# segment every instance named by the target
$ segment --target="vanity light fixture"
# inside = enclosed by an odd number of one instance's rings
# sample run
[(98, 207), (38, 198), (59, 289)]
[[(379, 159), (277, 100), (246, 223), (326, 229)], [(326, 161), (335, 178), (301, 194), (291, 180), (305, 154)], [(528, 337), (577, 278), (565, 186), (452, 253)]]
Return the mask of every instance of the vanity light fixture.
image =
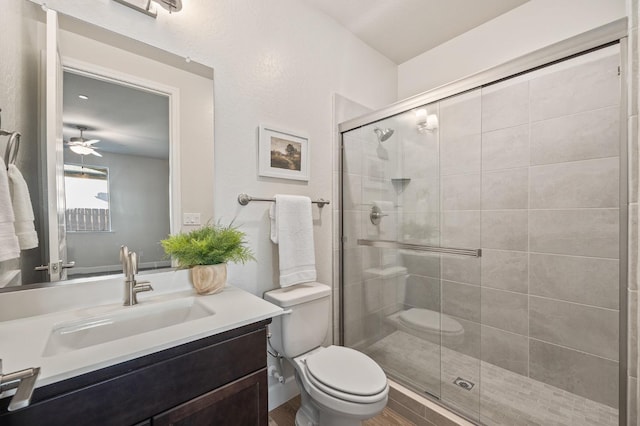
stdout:
[(157, 10), (156, 3), (165, 9), (169, 11), (169, 13), (178, 12), (182, 9), (182, 0), (113, 0), (116, 2), (143, 13), (153, 18), (157, 18)]

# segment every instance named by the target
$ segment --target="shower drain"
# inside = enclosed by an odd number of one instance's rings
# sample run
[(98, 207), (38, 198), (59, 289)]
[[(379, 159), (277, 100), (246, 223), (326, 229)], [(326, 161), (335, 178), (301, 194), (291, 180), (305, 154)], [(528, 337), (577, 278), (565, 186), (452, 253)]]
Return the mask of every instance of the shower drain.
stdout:
[(468, 391), (469, 391), (473, 388), (475, 384), (472, 382), (464, 379), (460, 377), (458, 377), (452, 382), (456, 385)]

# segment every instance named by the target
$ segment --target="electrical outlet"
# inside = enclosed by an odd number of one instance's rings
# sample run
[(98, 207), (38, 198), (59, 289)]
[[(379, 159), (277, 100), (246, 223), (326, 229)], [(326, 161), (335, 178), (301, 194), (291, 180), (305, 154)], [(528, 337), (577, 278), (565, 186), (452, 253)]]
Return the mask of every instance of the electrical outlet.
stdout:
[(196, 226), (201, 224), (200, 217), (200, 213), (184, 213), (183, 216), (183, 225)]

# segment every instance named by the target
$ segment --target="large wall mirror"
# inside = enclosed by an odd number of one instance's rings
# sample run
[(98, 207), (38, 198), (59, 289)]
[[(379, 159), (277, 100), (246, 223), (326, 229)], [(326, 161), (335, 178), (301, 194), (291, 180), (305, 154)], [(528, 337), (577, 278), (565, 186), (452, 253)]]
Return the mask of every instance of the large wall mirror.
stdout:
[[(8, 54), (0, 70), (6, 77), (0, 83), (1, 129), (21, 132), (20, 144), (14, 162), (28, 188), (34, 214), (33, 223), (38, 242), (36, 247), (23, 247), (18, 258), (0, 258), (0, 291), (28, 288), (33, 284), (120, 273), (119, 246), (125, 244), (139, 253), (141, 269), (152, 270), (171, 266), (158, 242), (170, 233), (180, 231), (182, 211), (201, 211), (205, 219), (213, 216), (213, 69), (69, 17), (47, 11), (31, 1), (13, 2), (0, 22), (4, 30), (0, 48)], [(203, 182), (200, 194), (183, 191), (195, 178)], [(182, 173), (181, 163), (201, 165), (197, 178), (193, 169)], [(0, 155), (8, 149), (9, 137), (0, 137)], [(211, 208), (196, 205), (195, 198), (210, 200)], [(0, 223), (5, 212), (0, 211)], [(3, 242), (0, 234), (0, 254)]]

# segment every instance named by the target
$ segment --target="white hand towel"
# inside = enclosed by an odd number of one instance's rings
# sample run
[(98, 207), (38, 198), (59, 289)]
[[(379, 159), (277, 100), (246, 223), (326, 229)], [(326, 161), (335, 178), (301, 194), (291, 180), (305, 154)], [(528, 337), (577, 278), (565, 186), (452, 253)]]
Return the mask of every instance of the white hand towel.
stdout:
[(7, 174), (7, 169), (2, 159), (0, 159), (0, 261), (18, 258), (20, 254), (18, 239), (16, 236), (14, 225), (14, 214), (11, 200), (8, 175)]
[(19, 243), (20, 249), (24, 250), (38, 247), (38, 237), (35, 230), (33, 209), (28, 187), (20, 171), (15, 165), (11, 164), (8, 169), (8, 176), (10, 184), (12, 203), (15, 219), (15, 230)]
[(278, 245), (279, 251), (280, 286), (285, 287), (301, 283), (316, 281), (316, 275), (311, 200), (307, 197), (283, 195), (276, 195), (276, 201), (270, 208), (271, 230), (271, 240)]

